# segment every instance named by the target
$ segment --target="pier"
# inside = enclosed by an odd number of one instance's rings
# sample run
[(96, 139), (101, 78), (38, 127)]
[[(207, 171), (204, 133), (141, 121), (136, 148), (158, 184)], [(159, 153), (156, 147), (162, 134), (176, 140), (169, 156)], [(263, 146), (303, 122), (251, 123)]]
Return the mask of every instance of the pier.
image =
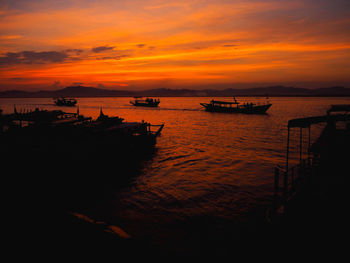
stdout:
[[(286, 155), (286, 163), (285, 167), (275, 167), (274, 174), (274, 211), (282, 215), (285, 214), (287, 210), (295, 204), (295, 200), (302, 200), (307, 198), (315, 203), (320, 201), (323, 202), (321, 195), (327, 194), (326, 198), (338, 203), (332, 205), (337, 206), (343, 202), (344, 181), (349, 171), (349, 167), (347, 164), (349, 160), (348, 150), (350, 149), (350, 114), (350, 105), (332, 105), (325, 116), (321, 116), (293, 119), (288, 122), (287, 148)], [(291, 167), (289, 162), (290, 144), (290, 130), (294, 128), (299, 129), (299, 163)], [(320, 123), (327, 123), (318, 139), (311, 144), (311, 126)], [(302, 152), (303, 140), (303, 129), (307, 130), (308, 141), (307, 158), (303, 158)], [(342, 128), (336, 126), (341, 123), (344, 124)]]

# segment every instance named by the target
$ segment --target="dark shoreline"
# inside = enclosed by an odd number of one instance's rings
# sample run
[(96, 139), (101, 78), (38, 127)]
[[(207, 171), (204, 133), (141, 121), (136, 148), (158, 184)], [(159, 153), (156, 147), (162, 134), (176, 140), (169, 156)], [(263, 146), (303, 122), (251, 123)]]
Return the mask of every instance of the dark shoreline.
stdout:
[[(240, 97), (264, 97), (262, 98), (271, 97), (269, 98), (276, 97), (282, 97), (280, 98), (286, 97), (291, 98), (295, 97), (296, 98), (303, 97), (328, 98), (326, 97), (333, 98), (339, 98), (350, 97), (350, 95), (267, 95), (269, 96), (263, 95), (239, 95), (207, 96), (178, 96), (158, 95), (147, 95), (148, 97), (173, 98), (204, 98), (221, 97), (225, 97), (230, 98), (235, 97), (239, 98)], [(133, 97), (133, 95), (128, 96), (127, 95), (123, 96), (75, 96), (73, 97), (80, 98), (126, 98)], [(42, 96), (38, 97), (26, 96), (1, 96), (0, 94), (0, 99), (3, 98), (28, 98), (32, 99), (41, 98), (53, 98), (50, 96)]]
[(13, 90), (0, 91), (0, 98), (19, 97), (39, 98), (44, 97), (52, 98), (53, 97), (131, 97), (135, 96), (152, 97), (234, 97), (232, 96), (243, 97), (296, 97), (346, 97), (350, 96), (350, 89), (348, 88), (338, 86), (334, 87), (313, 89), (299, 88), (280, 86), (260, 87), (256, 88), (238, 89), (231, 88), (223, 89), (216, 89), (212, 88), (208, 89), (179, 89), (159, 88), (144, 90), (124, 90), (102, 89), (92, 87), (78, 86), (72, 86), (56, 90), (39, 90), (35, 91)]

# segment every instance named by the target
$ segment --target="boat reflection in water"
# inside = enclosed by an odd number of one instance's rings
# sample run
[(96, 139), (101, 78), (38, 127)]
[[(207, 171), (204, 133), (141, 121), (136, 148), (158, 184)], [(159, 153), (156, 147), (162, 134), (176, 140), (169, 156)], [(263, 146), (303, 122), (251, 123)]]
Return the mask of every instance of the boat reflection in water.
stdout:
[(211, 112), (217, 112), (236, 113), (257, 114), (264, 114), (270, 108), (272, 104), (268, 103), (268, 102), (264, 104), (259, 105), (252, 103), (246, 103), (239, 105), (241, 104), (237, 101), (235, 97), (233, 102), (211, 100), (210, 103), (200, 103), (205, 109), (206, 111)]

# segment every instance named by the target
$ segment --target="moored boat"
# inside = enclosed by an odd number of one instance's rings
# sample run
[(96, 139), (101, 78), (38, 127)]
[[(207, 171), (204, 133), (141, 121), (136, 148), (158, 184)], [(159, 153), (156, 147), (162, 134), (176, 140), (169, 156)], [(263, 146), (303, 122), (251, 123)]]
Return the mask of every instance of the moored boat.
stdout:
[(90, 117), (85, 117), (78, 113), (68, 113), (58, 110), (51, 111), (41, 110), (18, 112), (14, 107), (14, 113), (2, 116), (0, 124), (0, 140), (11, 148), (15, 145), (26, 144), (30, 142), (36, 145), (32, 148), (46, 148), (50, 144), (52, 149), (59, 149), (68, 142), (72, 149), (78, 148), (83, 149), (86, 147), (92, 151), (95, 149), (116, 149), (126, 152), (139, 147), (147, 147), (155, 144), (156, 140), (165, 124), (158, 125), (154, 125), (147, 122), (124, 122), (124, 119), (117, 116), (113, 117), (103, 114), (102, 109), (98, 118), (94, 120)]
[[(137, 175), (145, 160), (149, 160), (156, 152), (154, 145), (164, 125), (157, 126), (144, 122), (130, 123), (117, 116), (108, 116), (101, 111), (98, 118), (85, 117), (77, 112), (69, 113), (58, 110), (33, 110), (23, 109), (17, 110), (15, 106), (12, 114), (1, 114), (0, 119), (0, 159), (4, 171), (12, 172), (4, 181), (10, 193), (16, 196), (16, 204), (21, 199), (26, 200), (32, 209), (32, 205), (40, 202), (46, 208), (49, 203), (52, 210), (57, 210), (64, 212), (71, 211), (72, 207), (81, 207), (105, 195), (106, 188), (113, 186), (114, 189), (128, 183)], [(151, 130), (155, 126), (155, 131)]]
[(98, 118), (87, 125), (86, 124), (86, 128), (90, 129), (94, 135), (100, 137), (101, 139), (110, 143), (121, 138), (120, 142), (133, 142), (130, 144), (134, 144), (136, 142), (141, 144), (152, 144), (152, 145), (156, 143), (156, 139), (160, 134), (165, 124), (156, 125), (146, 122), (124, 122), (124, 119), (117, 116), (115, 117), (111, 117), (103, 113), (101, 108), (100, 113)]
[(210, 103), (200, 103), (205, 109), (206, 111), (211, 112), (215, 112), (236, 113), (257, 114), (264, 114), (270, 108), (272, 104), (268, 103), (263, 104), (247, 103), (240, 104), (234, 97), (234, 101), (232, 102), (220, 101), (215, 100), (211, 100)]
[(160, 100), (158, 99), (148, 98), (144, 99), (141, 97), (134, 97), (134, 100), (129, 102), (133, 105), (136, 106), (154, 107), (158, 107)]

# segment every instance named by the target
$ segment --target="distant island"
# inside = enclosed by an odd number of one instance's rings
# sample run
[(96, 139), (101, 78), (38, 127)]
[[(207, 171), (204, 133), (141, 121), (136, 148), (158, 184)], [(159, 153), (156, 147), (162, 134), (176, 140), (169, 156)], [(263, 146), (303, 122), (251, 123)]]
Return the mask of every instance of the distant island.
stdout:
[(9, 90), (0, 92), (0, 98), (26, 98), (71, 97), (127, 97), (138, 96), (161, 97), (221, 97), (244, 96), (267, 96), (271, 97), (284, 96), (294, 97), (295, 96), (333, 96), (350, 96), (350, 88), (340, 87), (335, 87), (312, 89), (300, 88), (281, 86), (262, 87), (241, 89), (228, 88), (220, 90), (210, 89), (197, 90), (195, 89), (172, 89), (164, 88), (144, 90), (137, 91), (117, 90), (104, 89), (82, 86), (72, 86), (52, 91), (43, 90), (34, 92), (18, 90)]

